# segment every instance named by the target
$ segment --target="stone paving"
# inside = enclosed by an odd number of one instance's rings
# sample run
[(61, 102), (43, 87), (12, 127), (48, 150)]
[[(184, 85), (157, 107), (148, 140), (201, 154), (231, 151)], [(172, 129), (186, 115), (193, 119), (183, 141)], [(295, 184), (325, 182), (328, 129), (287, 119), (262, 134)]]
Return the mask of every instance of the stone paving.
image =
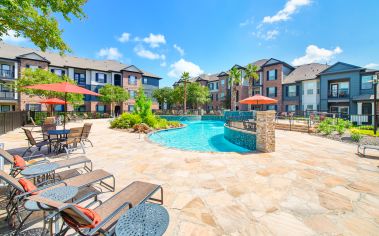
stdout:
[[(372, 158), (361, 158), (356, 155), (356, 146), (302, 133), (283, 131), (276, 131), (276, 153), (252, 153), (248, 154), (226, 153), (203, 153), (174, 150), (146, 141), (143, 135), (108, 129), (108, 120), (93, 120), (93, 130), (90, 137), (96, 147), (87, 149), (87, 156), (93, 160), (94, 167), (105, 169), (115, 175), (118, 190), (135, 180), (141, 180), (161, 184), (164, 189), (164, 204), (170, 215), (170, 225), (165, 235), (379, 235), (379, 157), (379, 152), (369, 152)], [(23, 133), (19, 129), (0, 137), (0, 142), (4, 142), (7, 150), (27, 145)], [(111, 194), (103, 194), (102, 199), (108, 198)], [(81, 123), (71, 123), (70, 126), (79, 126)]]

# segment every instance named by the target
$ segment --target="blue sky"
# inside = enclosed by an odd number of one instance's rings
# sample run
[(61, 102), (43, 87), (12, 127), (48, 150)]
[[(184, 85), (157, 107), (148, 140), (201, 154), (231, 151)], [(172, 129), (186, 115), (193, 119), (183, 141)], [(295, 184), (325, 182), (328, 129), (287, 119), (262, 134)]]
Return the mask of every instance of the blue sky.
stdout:
[[(70, 23), (60, 21), (60, 25), (64, 30), (64, 38), (77, 56), (99, 59), (116, 59), (128, 64), (132, 64), (162, 77), (161, 86), (171, 86), (179, 74), (184, 70), (190, 71), (192, 75), (203, 73), (216, 73), (228, 69), (235, 64), (245, 65), (258, 59), (275, 57), (295, 65), (312, 62), (329, 63), (341, 61), (361, 66), (379, 67), (379, 17), (377, 13), (379, 1), (371, 0), (267, 0), (263, 1), (253, 0), (193, 0), (189, 1), (177, 0), (156, 1), (152, 0), (126, 1), (106, 0), (90, 0), (84, 8), (88, 17), (82, 21), (76, 20)], [(7, 42), (30, 45), (27, 41), (6, 37)]]

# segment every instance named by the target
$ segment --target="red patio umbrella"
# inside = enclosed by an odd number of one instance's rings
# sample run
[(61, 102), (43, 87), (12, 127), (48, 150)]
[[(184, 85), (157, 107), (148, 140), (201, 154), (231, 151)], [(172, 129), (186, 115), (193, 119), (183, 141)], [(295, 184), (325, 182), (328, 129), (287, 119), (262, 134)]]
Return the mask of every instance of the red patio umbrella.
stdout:
[(46, 99), (41, 101), (40, 103), (43, 104), (51, 105), (52, 107), (51, 111), (53, 115), (53, 107), (56, 105), (65, 105), (66, 103), (66, 102), (58, 98), (49, 98), (51, 99)]
[(259, 95), (255, 95), (251, 97), (249, 97), (238, 102), (242, 104), (257, 105), (261, 105), (276, 104), (278, 101), (274, 99), (265, 96)]
[(67, 93), (73, 93), (90, 95), (95, 96), (102, 96), (99, 94), (94, 92), (78, 86), (77, 85), (66, 82), (60, 82), (62, 83), (42, 84), (27, 86), (23, 87), (29, 89), (41, 90), (52, 91), (65, 93), (64, 106), (64, 130), (65, 128), (65, 124), (67, 108)]

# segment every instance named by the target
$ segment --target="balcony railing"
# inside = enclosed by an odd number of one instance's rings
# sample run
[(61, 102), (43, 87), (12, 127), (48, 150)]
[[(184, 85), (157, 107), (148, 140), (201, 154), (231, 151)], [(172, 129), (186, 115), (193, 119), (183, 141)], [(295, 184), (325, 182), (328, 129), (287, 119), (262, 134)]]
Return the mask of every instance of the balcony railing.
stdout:
[(12, 71), (10, 70), (6, 70), (0, 69), (0, 77), (1, 77), (9, 79), (14, 79), (14, 76)]
[(349, 98), (349, 90), (347, 89), (340, 89), (336, 91), (329, 91), (328, 96), (330, 98)]
[(3, 100), (14, 100), (15, 98), (15, 92), (0, 92), (0, 99)]

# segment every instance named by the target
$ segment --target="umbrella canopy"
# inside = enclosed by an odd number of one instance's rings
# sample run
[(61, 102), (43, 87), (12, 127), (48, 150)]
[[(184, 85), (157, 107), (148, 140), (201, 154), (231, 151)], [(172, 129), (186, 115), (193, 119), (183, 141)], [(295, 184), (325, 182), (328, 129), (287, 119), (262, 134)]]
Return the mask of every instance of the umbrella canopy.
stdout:
[(66, 119), (67, 105), (67, 93), (86, 94), (86, 95), (101, 96), (100, 94), (94, 92), (78, 86), (77, 85), (66, 82), (60, 82), (62, 83), (43, 84), (33, 85), (23, 87), (28, 89), (43, 90), (50, 91), (61, 92), (65, 93), (64, 108), (64, 115), (63, 126), (65, 130)]
[(276, 104), (278, 101), (274, 99), (260, 95), (254, 95), (254, 96), (244, 99), (238, 102), (242, 104), (259, 105)]
[(63, 100), (56, 98), (49, 98), (51, 99), (46, 99), (40, 102), (40, 103), (52, 105), (63, 105), (67, 103)]
[(42, 84), (27, 86), (24, 87), (24, 88), (40, 90), (44, 90), (51, 91), (67, 93), (73, 93), (91, 95), (95, 96), (99, 96), (101, 95), (97, 93), (78, 86), (67, 82), (60, 82), (62, 83)]

